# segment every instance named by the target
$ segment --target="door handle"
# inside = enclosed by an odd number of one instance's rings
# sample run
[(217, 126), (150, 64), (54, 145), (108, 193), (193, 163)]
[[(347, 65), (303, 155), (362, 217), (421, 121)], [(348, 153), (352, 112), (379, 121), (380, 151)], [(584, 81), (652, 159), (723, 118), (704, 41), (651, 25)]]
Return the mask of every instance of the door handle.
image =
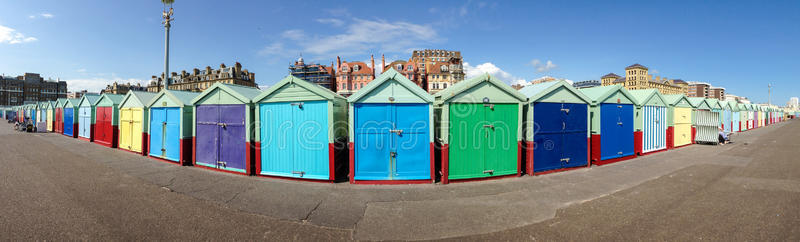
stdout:
[(293, 106), (297, 106), (302, 109), (303, 108), (303, 104), (305, 103), (302, 102), (294, 102), (290, 104)]
[(616, 153), (619, 155), (622, 155), (624, 153), (620, 151), (621, 152)]
[(484, 104), (484, 107), (488, 107), (493, 110), (494, 106), (494, 104)]
[(303, 177), (305, 173), (306, 172), (300, 171), (293, 171), (292, 174), (296, 174), (300, 176), (301, 177)]
[(494, 125), (490, 125), (486, 124), (488, 125), (483, 125), (484, 128), (490, 128), (494, 129)]
[(391, 153), (390, 151), (390, 157), (395, 158), (397, 155), (397, 153), (392, 151)]
[(562, 129), (563, 131), (566, 127), (565, 122), (562, 121)]
[(403, 131), (402, 129), (393, 129), (388, 132), (392, 133), (396, 133), (397, 135), (401, 135)]
[(564, 112), (568, 114), (570, 110), (570, 109), (561, 108), (560, 111)]
[(563, 158), (559, 160), (563, 162), (569, 163), (570, 159), (571, 158)]
[(623, 125), (623, 122), (619, 122), (616, 124), (620, 125)]
[(494, 170), (487, 170), (483, 171), (484, 175), (486, 173), (493, 174), (494, 172)]

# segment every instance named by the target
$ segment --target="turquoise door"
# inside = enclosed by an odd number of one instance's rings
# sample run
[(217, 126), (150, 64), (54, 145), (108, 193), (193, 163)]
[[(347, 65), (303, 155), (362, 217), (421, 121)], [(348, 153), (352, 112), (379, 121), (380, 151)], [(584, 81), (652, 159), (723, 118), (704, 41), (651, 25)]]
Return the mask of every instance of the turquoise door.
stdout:
[(150, 125), (150, 155), (156, 157), (173, 161), (180, 162), (180, 108), (176, 107), (171, 107), (169, 108), (151, 108)]
[(79, 125), (78, 134), (79, 136), (85, 138), (90, 138), (91, 132), (91, 107), (80, 107), (79, 110), (79, 120), (78, 127)]
[(355, 180), (417, 180), (430, 179), (430, 155), (429, 104), (359, 104), (354, 104), (354, 149), (355, 167), (354, 175)]
[(278, 176), (312, 179), (330, 179), (330, 155), (328, 149), (329, 144), (328, 133), (328, 101), (312, 101), (310, 102), (289, 102), (267, 103), (260, 104), (259, 108), (261, 124), (260, 136), (261, 156), (261, 170), (260, 174)]

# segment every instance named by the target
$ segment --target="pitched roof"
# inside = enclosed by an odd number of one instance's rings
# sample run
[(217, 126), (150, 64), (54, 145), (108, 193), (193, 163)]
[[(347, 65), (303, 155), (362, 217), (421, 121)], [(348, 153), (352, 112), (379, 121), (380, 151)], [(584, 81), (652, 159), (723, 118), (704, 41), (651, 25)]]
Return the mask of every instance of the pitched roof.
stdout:
[(578, 89), (592, 101), (592, 105), (600, 102), (615, 92), (619, 91), (620, 92), (634, 103), (637, 103), (636, 99), (632, 96), (630, 94), (623, 86), (619, 85), (611, 85), (607, 86), (603, 86), (595, 87), (590, 88)]
[(611, 73), (607, 74), (601, 77), (602, 78), (609, 78), (613, 77), (615, 78), (619, 78), (620, 76), (614, 73)]
[(228, 91), (232, 95), (244, 103), (248, 103), (252, 102), (255, 97), (261, 94), (261, 90), (257, 89), (257, 88), (238, 85), (227, 84), (219, 82), (217, 82), (194, 98), (192, 99), (191, 103), (194, 104), (196, 103), (216, 89), (222, 89)]
[(648, 69), (648, 68), (644, 66), (637, 63), (632, 65), (631, 65), (625, 68), (626, 70), (628, 69), (637, 68)]
[(132, 97), (136, 98), (144, 105), (148, 104), (155, 96), (156, 94), (151, 92), (137, 91), (129, 91), (120, 103), (121, 106), (124, 102), (125, 102)]
[(590, 99), (575, 87), (564, 80), (560, 80), (558, 81), (548, 82), (536, 84), (529, 85), (519, 90), (519, 92), (528, 97), (528, 102), (534, 102), (547, 95), (551, 92), (561, 87), (567, 88), (566, 89), (575, 95), (580, 99), (587, 103), (591, 103)]
[(668, 104), (666, 100), (663, 97), (658, 90), (659, 89), (644, 89), (640, 90), (629, 90), (630, 94), (635, 97), (635, 101), (637, 106), (641, 106), (648, 102), (651, 98), (656, 98), (660, 99), (662, 103), (666, 105)]
[(122, 101), (125, 96), (126, 95), (116, 94), (105, 93), (103, 94), (92, 104), (96, 106), (101, 100), (105, 98), (110, 100), (113, 104), (118, 104)]
[(433, 102), (434, 98), (416, 84), (408, 79), (403, 75), (398, 72), (392, 68), (388, 69), (372, 81), (371, 81), (357, 92), (346, 99), (350, 103), (356, 102), (368, 94), (374, 89), (378, 87), (387, 81), (392, 80), (396, 81), (410, 91), (420, 98), (430, 103)]
[(191, 105), (193, 99), (200, 94), (195, 92), (172, 90), (163, 89), (158, 93), (145, 105), (148, 106), (152, 106), (157, 99), (162, 96), (165, 95), (179, 104), (184, 106)]
[(625, 82), (625, 77), (621, 77), (617, 78), (617, 79), (612, 82), (614, 83), (621, 83)]
[(264, 91), (260, 94), (253, 98), (253, 102), (258, 102), (267, 97), (284, 86), (293, 83), (298, 85), (320, 96), (329, 100), (338, 99), (345, 99), (342, 96), (334, 92), (329, 89), (293, 76), (289, 75), (274, 85), (270, 87)]
[(87, 100), (88, 103), (92, 106), (94, 106), (95, 102), (100, 98), (100, 95), (94, 94), (85, 94), (87, 95), (83, 95), (79, 102), (80, 103), (84, 101), (82, 100)]
[(461, 81), (435, 94), (434, 97), (443, 97), (442, 102), (444, 102), (451, 98), (456, 96), (460, 93), (467, 90), (481, 83), (486, 82), (491, 83), (507, 94), (517, 99), (521, 102), (523, 102), (527, 100), (526, 96), (516, 90), (500, 80), (488, 74), (483, 74), (478, 76), (471, 78), (467, 80)]

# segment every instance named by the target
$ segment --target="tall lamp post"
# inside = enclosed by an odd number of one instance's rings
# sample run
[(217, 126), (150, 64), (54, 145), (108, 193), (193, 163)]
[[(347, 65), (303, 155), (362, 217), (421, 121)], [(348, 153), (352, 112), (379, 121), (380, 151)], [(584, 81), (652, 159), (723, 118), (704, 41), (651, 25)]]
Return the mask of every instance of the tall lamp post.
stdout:
[(771, 84), (768, 84), (768, 105), (771, 106)]
[[(161, 0), (165, 7), (162, 13), (163, 20), (162, 22), (165, 28), (165, 50), (164, 69), (165, 67), (164, 75), (164, 79), (163, 81), (164, 85), (164, 89), (167, 90), (170, 81), (169, 64), (169, 31), (171, 26), (170, 22), (175, 19), (172, 18), (173, 12), (172, 5), (174, 2), (174, 0)], [(169, 11), (165, 10), (168, 5), (169, 7)]]

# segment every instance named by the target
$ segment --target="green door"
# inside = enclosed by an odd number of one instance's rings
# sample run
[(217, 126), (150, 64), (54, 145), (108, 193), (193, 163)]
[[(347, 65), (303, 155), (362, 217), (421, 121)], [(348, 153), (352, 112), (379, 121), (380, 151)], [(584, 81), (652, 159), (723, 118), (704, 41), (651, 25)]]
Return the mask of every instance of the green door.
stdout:
[(495, 104), (491, 105), (477, 104), (465, 104), (455, 103), (450, 105), (449, 113), (451, 122), (450, 127), (448, 179), (463, 179), (478, 178), (516, 174), (518, 165), (516, 147), (518, 104)]

